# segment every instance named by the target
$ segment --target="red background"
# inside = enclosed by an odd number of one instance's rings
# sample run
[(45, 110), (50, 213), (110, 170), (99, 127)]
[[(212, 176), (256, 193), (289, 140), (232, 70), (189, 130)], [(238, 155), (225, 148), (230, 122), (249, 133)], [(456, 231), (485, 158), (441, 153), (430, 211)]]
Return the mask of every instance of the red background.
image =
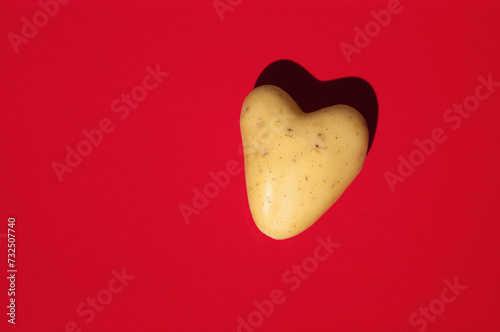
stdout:
[[(11, 32), (21, 34), (23, 15), (31, 20), (40, 7), (35, 1), (2, 1), (0, 5), (1, 103), (0, 262), (4, 277), (7, 258), (7, 217), (17, 217), (17, 316), (15, 328), (6, 322), (7, 282), (1, 282), (1, 330), (36, 331), (65, 331), (66, 323), (73, 321), (84, 331), (237, 331), (237, 317), (245, 318), (256, 309), (252, 301), (268, 300), (272, 289), (282, 289), (287, 299), (254, 331), (417, 331), (408, 321), (411, 314), (440, 296), (446, 278), (468, 287), (425, 330), (429, 331), (499, 331), (499, 238), (497, 126), (500, 91), (494, 91), (455, 131), (442, 118), (446, 110), (474, 93), (480, 75), (500, 82), (498, 5), (497, 1), (401, 1), (402, 11), (348, 63), (339, 46), (341, 42), (354, 43), (355, 27), (364, 28), (373, 18), (369, 11), (386, 9), (388, 1), (285, 1), (273, 3), (264, 0), (244, 1), (219, 17), (211, 1), (73, 1), (60, 7), (59, 12), (16, 53), (7, 36)], [(239, 118), (240, 106), (264, 67), (279, 59), (290, 59), (302, 65), (321, 81), (356, 75), (371, 83), (379, 100), (379, 123), (373, 144), (361, 173), (338, 201), (313, 227), (291, 240), (275, 241), (261, 234), (254, 225), (247, 205), (243, 172), (231, 177), (231, 181), (187, 226), (179, 210), (179, 203), (192, 205), (193, 188), (202, 189), (211, 179), (208, 172), (221, 172), (230, 161), (244, 162), (237, 149), (240, 143)], [(84, 137), (81, 130), (97, 128), (102, 118), (109, 118), (117, 128), (59, 183), (50, 163), (64, 163), (67, 145), (74, 148)], [(397, 172), (400, 155), (406, 158), (417, 148), (413, 140), (429, 138), (434, 128), (442, 128), (448, 137), (393, 193), (384, 177), (385, 171)], [(124, 121), (111, 111), (111, 102), (142, 82), (148, 65), (170, 73)], [(318, 236), (341, 244), (294, 292), (282, 280), (282, 274), (313, 254)], [(90, 323), (75, 311), (79, 305), (108, 287), (112, 269), (136, 276)]]

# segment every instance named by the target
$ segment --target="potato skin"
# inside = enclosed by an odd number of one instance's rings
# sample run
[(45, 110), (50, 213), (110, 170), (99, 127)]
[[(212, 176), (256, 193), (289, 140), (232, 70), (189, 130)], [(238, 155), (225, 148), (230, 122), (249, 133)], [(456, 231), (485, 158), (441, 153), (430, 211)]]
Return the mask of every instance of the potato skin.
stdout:
[(244, 153), (246, 186), (251, 214), (258, 228), (265, 234), (274, 239), (284, 239), (292, 237), (302, 232), (316, 222), (337, 200), (361, 170), (366, 156), (368, 144), (368, 130), (364, 119), (358, 111), (348, 105), (336, 105), (310, 113), (303, 113), (293, 99), (284, 91), (276, 86), (264, 85), (253, 90), (246, 98), (242, 107), (240, 122)]

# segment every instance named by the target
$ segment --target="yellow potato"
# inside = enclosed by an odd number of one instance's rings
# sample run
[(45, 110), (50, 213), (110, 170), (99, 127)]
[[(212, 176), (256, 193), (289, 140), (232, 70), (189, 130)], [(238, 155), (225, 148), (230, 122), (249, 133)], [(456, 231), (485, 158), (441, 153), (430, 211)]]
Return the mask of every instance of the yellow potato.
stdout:
[(240, 122), (244, 153), (246, 186), (251, 214), (258, 228), (265, 234), (274, 239), (285, 239), (297, 235), (315, 223), (332, 205), (341, 195), (361, 170), (366, 156), (368, 144), (368, 130), (363, 116), (352, 107), (345, 105), (336, 105), (310, 113), (303, 113), (293, 99), (283, 90), (275, 86), (265, 85), (254, 89), (246, 98), (243, 104)]

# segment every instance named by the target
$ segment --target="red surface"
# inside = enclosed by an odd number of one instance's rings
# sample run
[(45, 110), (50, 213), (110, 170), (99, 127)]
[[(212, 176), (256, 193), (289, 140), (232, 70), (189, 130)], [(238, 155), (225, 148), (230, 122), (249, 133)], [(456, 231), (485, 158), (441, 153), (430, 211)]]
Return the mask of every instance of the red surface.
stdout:
[[(7, 34), (22, 34), (23, 17), (31, 18), (41, 9), (35, 1), (1, 1), (0, 6), (1, 101), (0, 266), (5, 277), (7, 257), (7, 218), (12, 215), (17, 219), (16, 325), (7, 323), (8, 285), (3, 276), (0, 291), (1, 331), (72, 331), (72, 323), (83, 331), (238, 331), (238, 317), (255, 319), (253, 331), (499, 331), (499, 261), (498, 156), (499, 86), (460, 124), (442, 119), (447, 110), (475, 93), (479, 75), (500, 83), (498, 2), (402, 1), (399, 13), (348, 62), (339, 45), (343, 42), (354, 44), (355, 26), (363, 29), (374, 17), (369, 13), (387, 8), (388, 1), (323, 1), (322, 6), (307, 2), (231, 1), (233, 10), (225, 12), (221, 21), (211, 1), (70, 1), (15, 53)], [(374, 142), (361, 173), (340, 199), (313, 227), (293, 239), (277, 242), (261, 234), (254, 225), (247, 205), (243, 171), (231, 177), (229, 183), (187, 225), (179, 210), (179, 204), (192, 205), (194, 187), (201, 190), (212, 181), (210, 174), (241, 163), (239, 121), (240, 106), (263, 68), (278, 59), (290, 59), (302, 65), (321, 81), (355, 75), (371, 82), (379, 100), (379, 123)], [(85, 138), (81, 130), (94, 130), (107, 117), (114, 127), (79, 165), (59, 181), (51, 165), (65, 162), (66, 146), (74, 148)], [(435, 128), (441, 128), (446, 138), (393, 192), (385, 178), (386, 171), (397, 173), (399, 158), (418, 157), (414, 140), (428, 139)], [(124, 110), (114, 113), (110, 105), (144, 80), (147, 65), (170, 74), (124, 119)], [(341, 244), (315, 268), (314, 259), (319, 238)], [(269, 304), (269, 298), (278, 301), (268, 318), (256, 313), (255, 302)], [(288, 271), (304, 262), (311, 271), (304, 280)], [(440, 314), (422, 318), (418, 308), (430, 305)], [(86, 300), (97, 296), (108, 305), (91, 309)], [(455, 281), (467, 289), (447, 291), (446, 281)], [(123, 272), (136, 278), (119, 283), (113, 273)]]

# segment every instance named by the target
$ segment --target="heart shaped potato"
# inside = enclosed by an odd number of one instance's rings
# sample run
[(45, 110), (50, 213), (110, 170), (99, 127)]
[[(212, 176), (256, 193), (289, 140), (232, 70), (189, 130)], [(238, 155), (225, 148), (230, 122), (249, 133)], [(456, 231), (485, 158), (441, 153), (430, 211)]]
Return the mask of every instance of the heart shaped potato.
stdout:
[(361, 170), (366, 156), (368, 144), (368, 130), (363, 116), (352, 107), (345, 105), (336, 105), (310, 113), (303, 113), (293, 99), (284, 91), (276, 86), (264, 85), (256, 88), (247, 96), (243, 104), (240, 122), (244, 154), (246, 186), (251, 214), (258, 228), (265, 234), (274, 239), (285, 239), (297, 235), (315, 223), (332, 205), (341, 195)]

